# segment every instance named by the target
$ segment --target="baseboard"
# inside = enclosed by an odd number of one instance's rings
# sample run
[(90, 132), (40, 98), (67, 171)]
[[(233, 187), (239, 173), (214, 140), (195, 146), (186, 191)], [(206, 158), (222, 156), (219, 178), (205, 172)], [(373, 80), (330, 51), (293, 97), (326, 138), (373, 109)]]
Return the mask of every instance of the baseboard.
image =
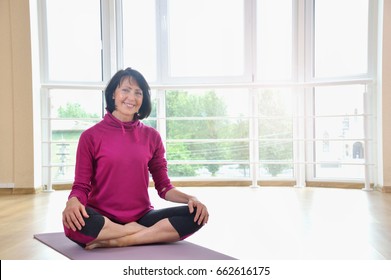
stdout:
[(0, 188), (0, 195), (9, 195), (13, 194), (13, 188)]
[(313, 181), (309, 181), (305, 183), (307, 187), (312, 187), (329, 188), (333, 188), (352, 189), (360, 189), (364, 188), (364, 183), (360, 183), (342, 182), (329, 182)]
[[(226, 180), (219, 181), (215, 180), (216, 181), (198, 180), (189, 181), (181, 180), (171, 180), (171, 182), (174, 186), (179, 187), (226, 187), (230, 186), (235, 187), (240, 187), (249, 186), (251, 183), (251, 181), (243, 180), (244, 181)], [(151, 181), (150, 186), (154, 187), (153, 181)]]
[(0, 195), (17, 195), (32, 194), (36, 194), (42, 191), (42, 187), (37, 187), (39, 188), (0, 188)]
[(377, 187), (376, 189), (384, 193), (391, 193), (391, 186), (385, 186), (381, 187)]
[(72, 186), (72, 184), (56, 184), (52, 186), (53, 191), (54, 190), (59, 190), (57, 191), (64, 190), (71, 190)]
[[(187, 182), (181, 181), (175, 182), (174, 180), (173, 185), (180, 187), (192, 187), (215, 186), (220, 186), (225, 187), (229, 186), (244, 187), (248, 187), (251, 182), (249, 181), (231, 181), (209, 182), (199, 182), (195, 181)], [(326, 182), (306, 182), (306, 186), (309, 187), (333, 188), (356, 189), (362, 189), (365, 184), (357, 183)], [(43, 191), (43, 187), (39, 187), (37, 188), (0, 188), (0, 195), (25, 194), (35, 194)], [(294, 186), (294, 181), (290, 182), (284, 181), (275, 182), (277, 181), (259, 181), (258, 184), (262, 187), (271, 187), (290, 186)], [(53, 190), (71, 190), (72, 184), (60, 184), (58, 185), (53, 185)], [(379, 191), (385, 193), (391, 193), (391, 186), (384, 186), (382, 187), (374, 187), (374, 190)], [(153, 182), (151, 182), (150, 187), (153, 187)]]

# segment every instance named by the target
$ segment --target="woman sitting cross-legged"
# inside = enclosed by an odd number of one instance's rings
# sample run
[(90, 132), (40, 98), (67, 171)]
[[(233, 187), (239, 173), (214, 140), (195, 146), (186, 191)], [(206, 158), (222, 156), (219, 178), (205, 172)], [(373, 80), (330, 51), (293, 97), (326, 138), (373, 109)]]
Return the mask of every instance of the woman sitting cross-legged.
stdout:
[[(184, 193), (173, 187), (167, 173), (167, 162), (164, 156), (165, 150), (160, 135), (154, 128), (144, 125), (140, 120), (149, 116), (151, 109), (150, 87), (142, 74), (131, 68), (119, 71), (112, 77), (105, 90), (106, 107), (107, 111), (103, 120), (82, 133), (79, 140), (76, 157), (75, 179), (63, 215), (64, 230), (67, 237), (87, 249), (99, 247), (116, 247), (179, 241), (193, 234), (208, 222), (209, 214), (206, 206), (194, 197)], [(183, 204), (185, 205), (156, 210), (151, 204), (148, 191), (150, 173), (156, 189), (160, 197), (166, 200)]]

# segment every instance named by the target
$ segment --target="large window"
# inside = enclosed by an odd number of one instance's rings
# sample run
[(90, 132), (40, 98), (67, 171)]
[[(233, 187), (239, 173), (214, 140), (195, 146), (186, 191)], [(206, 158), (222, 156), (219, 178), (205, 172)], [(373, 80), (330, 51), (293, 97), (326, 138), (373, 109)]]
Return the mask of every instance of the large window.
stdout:
[(327, 0), (316, 0), (314, 3), (314, 50), (314, 76), (318, 78), (349, 76), (354, 76), (366, 74), (368, 70), (368, 28), (369, 4), (374, 1), (362, 0), (353, 1)]
[(244, 0), (238, 0), (227, 1), (223, 0), (190, 0), (186, 1), (178, 0), (168, 0), (167, 25), (169, 53), (168, 54), (169, 76), (176, 77), (235, 76), (243, 75), (244, 71)]
[(143, 73), (151, 85), (152, 91), (153, 111), (145, 123), (158, 129), (165, 144), (170, 178), (178, 180), (204, 180), (210, 182), (228, 180), (248, 182), (267, 181), (292, 182), (301, 187), (307, 181), (322, 181), (367, 182), (373, 179), (373, 143), (375, 138), (369, 128), (376, 116), (372, 107), (376, 92), (373, 66), (377, 61), (374, 55), (376, 31), (371, 29), (374, 25), (376, 0), (231, 0), (138, 0), (76, 1), (40, 0), (42, 71), (43, 177), (46, 185), (72, 182), (78, 138), (82, 131), (100, 121), (105, 112), (103, 90), (111, 76), (120, 68), (131, 67)]
[(293, 46), (294, 16), (293, 12), (294, 10), (292, 5), (294, 1), (290, 0), (264, 0), (262, 1), (257, 1), (257, 60), (257, 76), (259, 80), (269, 81), (278, 80), (292, 80), (293, 60)]
[(157, 17), (155, 0), (132, 1), (128, 0), (124, 0), (122, 3), (122, 22), (117, 23), (122, 27), (122, 36), (123, 46), (122, 50), (123, 56), (123, 61), (120, 61), (121, 67), (131, 67), (142, 72), (148, 81), (153, 82), (157, 80), (158, 71), (157, 68), (157, 56), (158, 52), (156, 36), (157, 36), (156, 28)]
[(102, 80), (102, 64), (101, 41), (101, 12), (99, 0), (87, 0), (83, 1), (71, 0), (68, 1), (56, 0), (45, 1), (46, 7), (46, 23), (45, 27), (47, 31), (46, 35), (47, 45), (45, 49), (47, 50), (47, 57), (46, 61), (47, 67), (45, 73), (49, 81), (75, 82), (97, 82)]

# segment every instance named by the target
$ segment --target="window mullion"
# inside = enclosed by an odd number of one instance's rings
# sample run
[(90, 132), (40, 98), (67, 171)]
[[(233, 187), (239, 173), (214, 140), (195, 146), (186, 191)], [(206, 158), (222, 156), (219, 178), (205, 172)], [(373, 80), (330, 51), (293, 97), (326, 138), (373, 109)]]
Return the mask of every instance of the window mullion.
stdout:
[[(295, 102), (293, 105), (293, 153), (294, 171), (296, 184), (294, 185), (297, 187), (305, 187), (306, 184), (307, 174), (306, 162), (308, 153), (306, 153), (307, 147), (306, 134), (305, 134), (307, 123), (305, 103), (306, 105), (306, 98), (305, 89), (299, 87), (293, 88), (293, 93)], [(304, 0), (293, 1), (292, 32), (293, 36), (292, 43), (293, 44), (292, 49), (293, 51), (292, 60), (293, 70), (292, 68), (293, 78), (297, 83), (301, 84), (306, 81), (307, 73), (309, 68), (306, 62), (310, 61), (308, 55), (306, 55), (306, 50), (308, 50), (306, 38), (310, 38), (305, 24), (309, 13), (306, 13), (306, 6)]]
[(113, 5), (114, 3), (115, 7), (111, 7), (115, 12), (114, 18), (109, 21), (115, 23), (115, 30), (110, 30), (116, 35), (116, 39), (115, 44), (113, 47), (115, 49), (115, 53), (113, 50), (112, 52), (116, 58), (117, 65), (118, 69), (122, 69), (126, 66), (124, 65), (123, 42), (123, 11), (122, 0), (116, 0), (111, 4)]
[(169, 34), (168, 32), (167, 17), (167, 0), (156, 0), (156, 37), (157, 35), (156, 41), (157, 63), (157, 84), (163, 84), (167, 83), (167, 79), (169, 75), (168, 58), (169, 54), (168, 49)]
[(166, 128), (166, 105), (165, 94), (165, 90), (163, 90), (159, 89), (158, 91), (157, 89), (157, 106), (156, 110), (157, 120), (157, 129), (159, 132), (161, 136), (162, 140), (165, 145), (167, 137)]
[(304, 48), (305, 58), (304, 56), (305, 62), (305, 67), (304, 78), (306, 82), (314, 80), (314, 21), (314, 0), (307, 1), (299, 0), (299, 2), (303, 2), (302, 7), (303, 15), (301, 18), (303, 26), (304, 36), (303, 40), (304, 40)]
[(250, 171), (251, 187), (255, 188), (258, 187), (258, 182), (260, 165), (259, 150), (259, 118), (258, 113), (259, 95), (256, 88), (250, 88), (249, 108), (250, 116), (249, 133), (249, 137), (250, 141), (249, 146)]
[(52, 150), (50, 145), (51, 137), (51, 130), (50, 107), (50, 102), (49, 89), (41, 88), (41, 126), (42, 132), (41, 130), (42, 160), (42, 178), (45, 191), (52, 191), (52, 179), (51, 158)]
[(257, 59), (257, 8), (256, 10), (257, 0), (252, 0), (250, 1), (244, 1), (244, 11), (245, 15), (244, 18), (244, 47), (245, 51), (244, 62), (245, 63), (244, 68), (244, 76), (245, 76), (244, 80), (247, 81), (254, 82), (257, 75), (256, 71)]
[(371, 102), (373, 98), (371, 96), (372, 94), (371, 87), (366, 86), (366, 89), (363, 95), (364, 101), (364, 120), (363, 124), (364, 138), (364, 156), (365, 164), (364, 168), (365, 172), (364, 179), (364, 190), (372, 190), (370, 185), (373, 173), (372, 170), (371, 165), (373, 161), (373, 152), (372, 154), (373, 149), (372, 145), (373, 141), (369, 141), (373, 139), (374, 132), (370, 130), (373, 126), (372, 117), (372, 109), (373, 107)]
[(102, 55), (103, 71), (102, 75), (103, 77), (103, 81), (108, 81), (111, 77), (122, 65), (117, 62), (121, 61), (122, 50), (119, 52), (122, 41), (122, 24), (120, 24), (121, 16), (120, 17), (121, 6), (121, 2), (118, 0), (113, 0), (105, 1), (101, 0), (101, 18), (102, 26), (101, 24), (102, 40)]
[(376, 77), (377, 73), (376, 65), (377, 65), (376, 59), (378, 50), (377, 46), (378, 44), (378, 36), (381, 36), (381, 34), (378, 34), (377, 31), (379, 29), (378, 25), (382, 22), (375, 19), (378, 18), (379, 5), (377, 0), (374, 0), (372, 5), (370, 1), (368, 12), (369, 13), (368, 18), (368, 56), (367, 60), (368, 68), (368, 76), (372, 78)]
[(48, 70), (49, 72), (48, 45), (47, 15), (46, 2), (45, 0), (41, 1), (38, 1), (38, 17), (40, 37), (40, 43), (39, 41), (40, 51), (40, 60), (41, 82), (48, 82), (49, 77)]

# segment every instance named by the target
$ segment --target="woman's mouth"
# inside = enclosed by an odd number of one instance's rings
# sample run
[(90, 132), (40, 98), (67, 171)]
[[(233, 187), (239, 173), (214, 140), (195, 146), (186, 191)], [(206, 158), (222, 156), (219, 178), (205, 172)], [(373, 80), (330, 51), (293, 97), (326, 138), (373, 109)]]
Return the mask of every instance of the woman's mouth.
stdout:
[(133, 109), (137, 106), (134, 104), (124, 102), (123, 104), (128, 108), (131, 109)]

